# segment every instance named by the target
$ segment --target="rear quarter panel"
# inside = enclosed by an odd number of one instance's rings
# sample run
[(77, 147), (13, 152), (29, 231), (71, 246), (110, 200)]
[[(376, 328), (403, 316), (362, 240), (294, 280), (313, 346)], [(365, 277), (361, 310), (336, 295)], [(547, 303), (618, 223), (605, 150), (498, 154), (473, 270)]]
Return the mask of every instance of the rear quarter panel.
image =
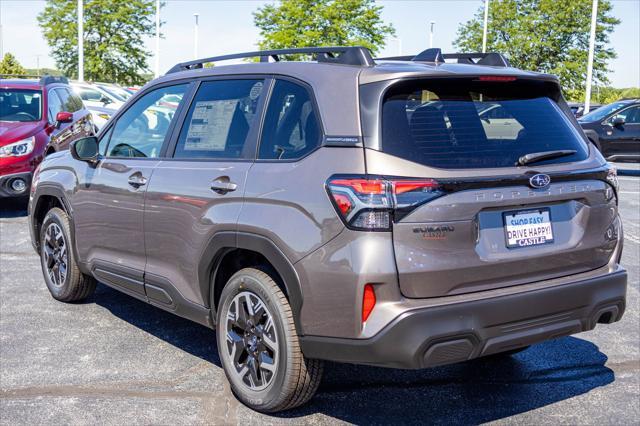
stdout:
[(334, 208), (325, 189), (325, 183), (332, 174), (365, 173), (365, 168), (362, 148), (334, 148), (324, 147), (315, 151), (308, 156), (296, 162), (268, 161), (254, 163), (248, 175), (244, 204), (238, 220), (238, 231), (261, 235), (273, 241), (293, 264), (334, 238), (345, 228)]

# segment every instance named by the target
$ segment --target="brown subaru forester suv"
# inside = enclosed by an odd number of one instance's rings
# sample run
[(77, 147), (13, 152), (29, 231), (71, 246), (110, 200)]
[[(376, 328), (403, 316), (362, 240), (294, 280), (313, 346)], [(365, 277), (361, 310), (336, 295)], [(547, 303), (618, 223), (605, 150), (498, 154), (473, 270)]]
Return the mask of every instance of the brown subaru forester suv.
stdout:
[[(375, 59), (362, 47), (322, 47), (236, 54), (179, 64), (143, 88), (112, 118), (98, 136), (76, 141), (69, 152), (47, 157), (34, 176), (29, 209), (34, 248), (40, 254), (44, 280), (54, 298), (68, 303), (90, 296), (98, 282), (216, 330), (219, 357), (235, 395), (248, 406), (264, 412), (284, 411), (310, 400), (321, 381), (323, 360), (415, 369), (463, 361), (482, 356), (514, 353), (543, 340), (577, 333), (620, 320), (625, 308), (626, 272), (619, 264), (623, 236), (618, 212), (616, 172), (585, 137), (562, 96), (557, 77), (512, 68), (501, 54), (445, 54), (433, 48), (414, 56)], [(260, 61), (204, 68), (203, 63), (259, 56)]]

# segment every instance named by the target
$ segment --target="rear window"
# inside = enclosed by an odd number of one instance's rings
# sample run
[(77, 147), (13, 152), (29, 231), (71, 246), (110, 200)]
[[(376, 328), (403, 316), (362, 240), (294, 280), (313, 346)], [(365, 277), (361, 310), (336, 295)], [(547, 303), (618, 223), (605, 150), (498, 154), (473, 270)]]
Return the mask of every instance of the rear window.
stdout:
[(42, 92), (38, 90), (20, 89), (0, 89), (0, 121), (27, 122), (39, 121), (42, 116)]
[(382, 150), (389, 154), (432, 167), (457, 169), (503, 167), (514, 166), (521, 156), (531, 153), (560, 150), (576, 150), (572, 155), (536, 162), (537, 165), (585, 160), (589, 149), (554, 100), (558, 96), (554, 85), (538, 81), (482, 81), (467, 79), (434, 79), (427, 81), (406, 81), (393, 86), (384, 97), (382, 115)]

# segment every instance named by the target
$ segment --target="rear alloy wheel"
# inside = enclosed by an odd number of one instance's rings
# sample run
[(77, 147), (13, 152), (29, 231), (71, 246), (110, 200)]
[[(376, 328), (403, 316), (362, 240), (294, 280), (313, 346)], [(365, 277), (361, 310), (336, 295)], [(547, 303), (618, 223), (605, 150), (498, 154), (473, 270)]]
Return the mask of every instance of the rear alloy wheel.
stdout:
[(234, 274), (229, 280), (221, 294), (217, 314), (217, 339), (219, 356), (233, 392), (241, 402), (253, 409), (264, 412), (277, 412), (293, 408), (303, 404), (312, 398), (321, 380), (323, 365), (322, 361), (305, 358), (301, 351), (290, 305), (286, 297), (271, 275), (261, 270), (253, 268), (245, 268)]
[(66, 302), (72, 302), (84, 299), (95, 291), (96, 282), (93, 277), (83, 274), (79, 269), (75, 261), (70, 236), (70, 222), (66, 213), (59, 208), (52, 208), (46, 215), (41, 226), (40, 237), (40, 253), (43, 276), (51, 294), (55, 299)]
[(252, 390), (257, 391), (264, 389), (271, 383), (277, 370), (278, 350), (277, 340), (272, 315), (258, 296), (252, 292), (244, 291), (237, 294), (231, 302), (223, 331), (227, 338), (226, 347), (227, 354), (233, 362), (235, 376)]

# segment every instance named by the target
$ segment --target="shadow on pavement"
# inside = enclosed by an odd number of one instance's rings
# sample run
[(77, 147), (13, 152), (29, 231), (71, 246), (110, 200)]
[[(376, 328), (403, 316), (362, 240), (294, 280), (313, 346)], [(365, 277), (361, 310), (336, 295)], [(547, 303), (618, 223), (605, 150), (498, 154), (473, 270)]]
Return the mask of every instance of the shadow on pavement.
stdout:
[[(276, 416), (283, 418), (296, 418), (316, 413), (353, 423), (451, 424), (475, 424), (500, 419), (539, 408), (585, 393), (615, 381), (614, 372), (604, 365), (608, 358), (592, 343), (576, 337), (566, 337), (536, 345), (512, 357), (479, 359), (464, 363), (422, 370), (398, 370), (343, 364), (327, 363), (324, 378), (316, 397), (303, 407)], [(110, 310), (114, 315), (178, 348), (210, 362), (220, 367), (214, 333), (208, 329), (120, 293), (100, 284), (95, 295), (90, 301)]]
[(217, 366), (221, 367), (217, 352), (214, 331), (208, 328), (160, 309), (115, 290), (103, 284), (99, 284), (94, 295), (82, 303), (94, 303), (107, 309), (115, 316), (178, 348), (202, 359), (211, 362)]
[(608, 358), (592, 343), (573, 336), (542, 343), (511, 357), (478, 359), (464, 363), (430, 369), (413, 371), (333, 364), (329, 364), (322, 384), (315, 399), (308, 405), (290, 413), (284, 413), (287, 418), (318, 412), (349, 422), (360, 423), (445, 424), (476, 424), (500, 419), (539, 408), (585, 393), (615, 381), (614, 372), (604, 365)]
[(0, 198), (0, 218), (11, 218), (22, 217), (27, 216), (28, 199), (26, 198), (19, 199), (9, 198)]

